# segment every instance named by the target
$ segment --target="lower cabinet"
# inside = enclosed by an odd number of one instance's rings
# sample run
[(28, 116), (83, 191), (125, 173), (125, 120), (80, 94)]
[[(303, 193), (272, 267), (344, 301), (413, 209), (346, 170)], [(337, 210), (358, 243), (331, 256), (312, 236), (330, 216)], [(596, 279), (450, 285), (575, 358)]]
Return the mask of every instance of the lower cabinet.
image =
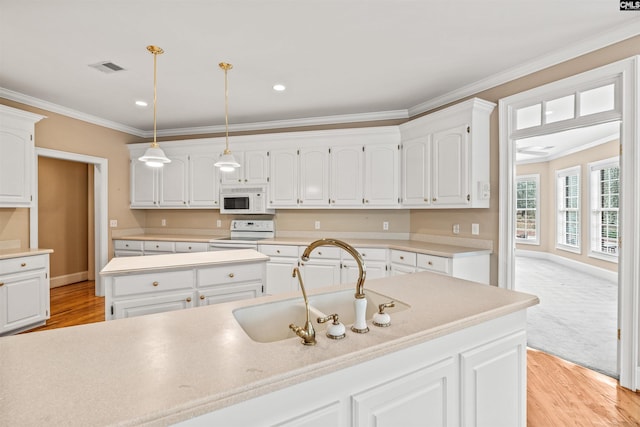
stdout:
[(40, 254), (36, 255), (0, 260), (0, 335), (7, 335), (30, 329), (37, 326), (43, 325), (50, 316), (49, 254)]
[(375, 358), (321, 375), (313, 379), (222, 408), (176, 424), (180, 426), (199, 426), (214, 425), (237, 426), (251, 425), (365, 427), (427, 426), (526, 427), (526, 311), (522, 310)]
[(130, 317), (176, 310), (262, 296), (265, 277), (265, 262), (251, 263), (230, 263), (211, 266), (210, 265), (160, 271), (128, 272), (105, 276), (105, 296), (106, 320)]
[(294, 268), (298, 266), (298, 247), (290, 245), (259, 245), (258, 250), (265, 255), (271, 257), (266, 266), (266, 276), (265, 293), (269, 295), (274, 295), (299, 290), (298, 279), (293, 277), (292, 273)]

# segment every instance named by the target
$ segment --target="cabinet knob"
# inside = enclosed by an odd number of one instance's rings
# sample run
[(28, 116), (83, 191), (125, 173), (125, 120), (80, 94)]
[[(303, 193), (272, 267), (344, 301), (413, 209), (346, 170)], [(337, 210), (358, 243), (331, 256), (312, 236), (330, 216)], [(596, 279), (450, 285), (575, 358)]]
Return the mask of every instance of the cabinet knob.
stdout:
[(125, 248), (126, 246), (128, 249), (129, 245), (130, 244), (125, 244)]
[(186, 302), (191, 302), (192, 301), (191, 297), (187, 297), (186, 300)]
[(282, 252), (280, 250), (276, 250), (276, 253), (280, 254)]
[(428, 265), (431, 266), (433, 266), (433, 262), (432, 261), (428, 261)]
[(331, 203), (335, 204), (335, 200), (331, 200)]
[(365, 203), (369, 203), (369, 200), (365, 200)]
[(424, 198), (423, 201), (425, 202), (429, 202), (429, 199), (428, 198)]
[(21, 263), (21, 267), (26, 267), (27, 264), (25, 263)]
[(363, 257), (366, 257), (366, 253), (361, 253), (362, 258)]
[(404, 260), (404, 256), (400, 256), (400, 259), (403, 260)]
[(156, 245), (156, 248), (159, 248), (159, 245)]
[(159, 284), (159, 282), (155, 281), (151, 284), (155, 287), (157, 287)]
[(436, 199), (435, 197), (431, 200), (435, 202), (436, 200), (437, 202), (437, 197)]
[(0, 282), (0, 287), (4, 286), (4, 282)]
[(228, 277), (233, 278), (234, 277), (234, 273), (230, 273), (229, 272)]
[(200, 300), (204, 300), (205, 298), (205, 296), (204, 295), (200, 295), (199, 299), (200, 297)]
[(188, 249), (191, 250), (192, 248), (193, 247), (189, 246)]
[(320, 251), (318, 251), (318, 255), (322, 255), (322, 252)]

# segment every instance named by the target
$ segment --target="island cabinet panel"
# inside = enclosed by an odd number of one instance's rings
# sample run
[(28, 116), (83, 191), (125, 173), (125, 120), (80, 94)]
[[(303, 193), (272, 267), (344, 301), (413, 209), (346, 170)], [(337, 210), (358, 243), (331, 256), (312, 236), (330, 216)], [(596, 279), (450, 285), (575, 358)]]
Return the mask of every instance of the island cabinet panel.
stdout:
[(20, 332), (44, 324), (50, 316), (49, 261), (49, 254), (19, 257), (0, 260), (0, 336)]
[(261, 281), (223, 286), (217, 286), (210, 289), (204, 289), (198, 290), (198, 306), (208, 305), (238, 300), (256, 298), (263, 295), (263, 286)]
[(140, 294), (155, 294), (184, 289), (191, 289), (194, 281), (194, 275), (193, 271), (188, 270), (186, 271), (173, 271), (158, 273), (153, 273), (118, 276), (113, 279), (113, 286), (112, 295), (116, 297)]
[(111, 314), (116, 318), (126, 318), (177, 310), (194, 307), (194, 301), (193, 292), (180, 292), (171, 294), (156, 296), (152, 297), (115, 301), (112, 306), (113, 313)]

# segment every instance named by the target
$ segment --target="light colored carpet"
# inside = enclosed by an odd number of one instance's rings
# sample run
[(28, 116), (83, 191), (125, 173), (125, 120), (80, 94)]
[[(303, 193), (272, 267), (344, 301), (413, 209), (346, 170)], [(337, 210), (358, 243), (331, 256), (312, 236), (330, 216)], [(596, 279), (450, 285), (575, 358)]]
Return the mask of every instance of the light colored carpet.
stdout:
[(517, 256), (515, 290), (537, 295), (542, 303), (528, 310), (528, 346), (535, 348), (613, 377), (618, 378), (617, 369), (617, 283), (604, 280), (547, 260)]

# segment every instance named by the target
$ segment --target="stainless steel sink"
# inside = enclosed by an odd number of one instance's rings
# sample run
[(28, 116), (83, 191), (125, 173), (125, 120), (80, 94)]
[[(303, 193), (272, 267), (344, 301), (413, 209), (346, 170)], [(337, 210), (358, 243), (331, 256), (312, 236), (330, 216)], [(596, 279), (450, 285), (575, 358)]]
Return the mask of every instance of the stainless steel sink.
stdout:
[[(296, 337), (296, 335), (288, 326), (292, 323), (298, 325), (304, 324), (306, 319), (306, 311), (304, 302), (301, 297), (240, 308), (233, 311), (233, 315), (246, 334), (254, 341), (265, 343), (273, 342)], [(326, 330), (326, 324), (318, 325), (315, 319), (335, 313), (339, 314), (340, 321), (347, 327), (355, 321), (354, 304), (354, 293), (352, 289), (315, 295), (309, 297), (311, 319), (317, 331)], [(395, 299), (372, 291), (366, 291), (367, 307), (366, 317), (369, 321), (378, 310), (378, 305)], [(396, 304), (394, 308), (388, 308), (384, 311), (392, 314), (409, 309), (409, 305), (395, 300)]]

